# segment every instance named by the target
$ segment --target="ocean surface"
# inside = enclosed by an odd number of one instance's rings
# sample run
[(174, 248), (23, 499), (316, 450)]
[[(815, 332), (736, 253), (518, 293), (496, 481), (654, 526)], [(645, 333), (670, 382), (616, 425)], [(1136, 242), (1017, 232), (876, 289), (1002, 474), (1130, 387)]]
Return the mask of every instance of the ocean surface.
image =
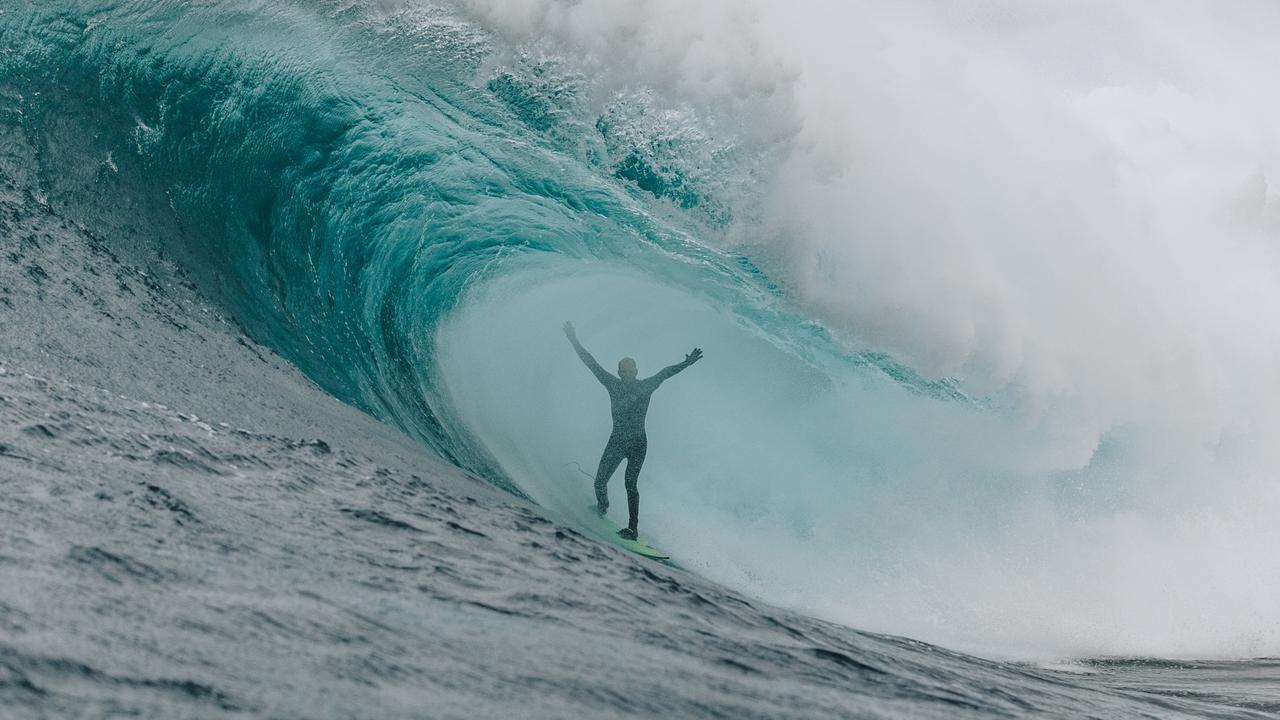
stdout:
[[(1037, 32), (1063, 39), (1085, 26), (1140, 47), (1153, 34), (1107, 15), (1020, 17), (1014, 3), (909, 4), (932, 20), (866, 2), (862, 21), (810, 1), (782, 19), (773, 5), (700, 4), (678, 23), (679, 4), (313, 0), (0, 0), (0, 716), (5, 718), (964, 717), (1280, 718), (1280, 492), (1268, 433), (1279, 409), (1263, 362), (1280, 342), (1248, 313), (1270, 313), (1278, 211), (1267, 131), (1230, 135), (1258, 152), (1192, 142), (1227, 121), (1200, 112), (1191, 70), (1154, 82), (1131, 55), (1110, 55), (1105, 89), (1051, 70)], [(707, 356), (654, 395), (641, 493), (641, 536), (672, 555), (668, 564), (637, 557), (590, 534), (591, 473), (609, 431), (607, 398), (560, 334), (566, 319), (605, 367), (630, 354), (647, 376), (699, 345)], [(1110, 178), (1093, 196), (1072, 183), (1096, 168), (1087, 152), (1030, 151), (1103, 135), (1090, 101), (1163, 132), (1158, 161), (1145, 141), (1107, 145)], [(837, 14), (840, 38), (895, 69), (817, 61), (835, 29), (802, 24), (823, 8)], [(1013, 48), (1043, 60), (1033, 79), (1057, 88), (1030, 101), (1001, 70)], [(914, 52), (906, 36), (958, 51), (991, 28), (963, 72)], [(1017, 147), (985, 157), (990, 182), (948, 176), (996, 135)], [(1235, 213), (1191, 212), (1179, 194), (1206, 176), (1241, 193), (1197, 192)], [(1027, 319), (1061, 308), (1057, 273), (1090, 291), (1046, 332)], [(1127, 284), (1109, 282), (1147, 243), (1167, 250)], [(818, 114), (809, 63), (843, 69)], [(1053, 96), (1027, 140), (1000, 124)], [(1276, 17), (1261, 9), (1253, 24), (1230, 12), (1218, 19), (1262, 37)], [(1180, 234), (1213, 226), (1211, 253)], [(620, 474), (611, 485), (615, 521), (626, 511)], [(933, 102), (956, 102), (942, 132)], [(1117, 99), (1132, 79), (1145, 106)], [(1162, 62), (1198, 45), (1160, 46)]]

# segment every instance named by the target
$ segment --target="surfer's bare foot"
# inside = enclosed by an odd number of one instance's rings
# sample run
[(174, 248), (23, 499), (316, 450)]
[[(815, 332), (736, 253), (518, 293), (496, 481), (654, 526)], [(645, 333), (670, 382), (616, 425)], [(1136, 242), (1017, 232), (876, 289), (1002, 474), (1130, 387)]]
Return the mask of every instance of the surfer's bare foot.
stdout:
[(607, 506), (596, 505), (591, 507), (598, 516), (603, 517), (607, 514)]
[(634, 541), (637, 540), (638, 535), (636, 530), (629, 528), (624, 528), (617, 533), (622, 539)]

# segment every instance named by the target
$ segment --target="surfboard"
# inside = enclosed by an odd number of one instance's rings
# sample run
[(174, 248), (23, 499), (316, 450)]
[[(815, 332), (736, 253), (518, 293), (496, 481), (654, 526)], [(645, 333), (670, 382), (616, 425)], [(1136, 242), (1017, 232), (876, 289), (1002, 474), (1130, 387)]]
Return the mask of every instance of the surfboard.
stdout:
[(591, 514), (593, 529), (598, 535), (612, 543), (639, 555), (656, 560), (668, 560), (669, 556), (665, 552), (639, 541), (627, 540), (618, 536), (617, 532), (622, 528), (607, 517), (598, 516), (592, 507)]

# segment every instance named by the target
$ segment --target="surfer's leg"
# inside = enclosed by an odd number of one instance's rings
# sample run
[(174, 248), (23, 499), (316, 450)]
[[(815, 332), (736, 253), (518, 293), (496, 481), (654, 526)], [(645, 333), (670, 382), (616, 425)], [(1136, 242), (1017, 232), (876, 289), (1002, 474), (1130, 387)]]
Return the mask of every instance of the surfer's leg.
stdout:
[(639, 504), (638, 479), (647, 451), (647, 438), (641, 438), (628, 448), (627, 459), (627, 466), (625, 472), (625, 486), (628, 500), (629, 520), (628, 528), (634, 533), (638, 530), (638, 508)]
[(597, 500), (597, 510), (602, 513), (606, 512), (609, 505), (607, 489), (607, 483), (625, 456), (625, 451), (621, 444), (611, 437), (602, 454), (595, 478), (595, 489)]

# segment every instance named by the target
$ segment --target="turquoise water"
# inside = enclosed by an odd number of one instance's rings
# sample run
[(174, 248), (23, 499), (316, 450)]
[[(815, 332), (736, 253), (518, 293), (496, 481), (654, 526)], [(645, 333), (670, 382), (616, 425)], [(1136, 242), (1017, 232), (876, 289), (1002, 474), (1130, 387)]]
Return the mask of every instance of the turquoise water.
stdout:
[(379, 28), (370, 11), (294, 4), (190, 9), (154, 4), (62, 5), (47, 5), (9, 29), (7, 66), (27, 96), (21, 121), (35, 128), (72, 118), (92, 125), (94, 153), (143, 186), (118, 189), (165, 197), (182, 230), (172, 249), (192, 255), (255, 337), (277, 349), (332, 393), (427, 440), (434, 448), (478, 469), (483, 461), (443, 426), (434, 334), (441, 319), (456, 307), (464, 290), (515, 267), (586, 260), (633, 269), (728, 309), (743, 326), (771, 326), (775, 335), (799, 334), (802, 344), (821, 344), (822, 333), (780, 313), (778, 292), (746, 258), (709, 250), (679, 225), (651, 212), (646, 187), (662, 197), (664, 188), (630, 181), (638, 159), (603, 166), (562, 150), (530, 127), (528, 115), (541, 99), (512, 86), (499, 95), (474, 86), (485, 47), (479, 31), (437, 19), (417, 28)]
[[(1259, 592), (1241, 593), (1239, 624), (1182, 631), (1217, 600), (1198, 594), (1203, 575), (1178, 566), (1184, 550), (1228, 533), (1220, 516), (1186, 518), (1186, 504), (1147, 502), (1164, 469), (1143, 457), (1124, 422), (1097, 429), (1098, 443), (1059, 435), (1053, 422), (1024, 422), (1008, 395), (966, 391), (962, 382), (914, 370), (912, 362), (811, 310), (784, 249), (738, 240), (761, 230), (762, 183), (782, 142), (734, 136), (725, 121), (645, 87), (600, 96), (590, 70), (569, 58), (525, 57), (496, 31), (454, 7), (340, 2), (231, 2), (204, 4), (155, 2), (6, 3), (0, 25), (4, 129), (28, 140), (31, 155), (10, 158), (39, 200), (102, 237), (126, 236), (178, 263), (210, 302), (226, 311), (249, 337), (290, 362), (327, 393), (407, 433), (453, 464), (574, 522), (590, 499), (589, 486), (573, 467), (592, 468), (608, 431), (605, 399), (559, 334), (568, 318), (605, 367), (630, 354), (646, 376), (700, 345), (707, 359), (660, 390), (650, 414), (650, 453), (642, 483), (644, 533), (683, 567), (756, 597), (855, 626), (910, 635), (992, 654), (1054, 658), (1110, 654), (1183, 654), (1240, 657), (1266, 653), (1267, 610)], [(1187, 603), (1156, 614), (1171, 581)]]

